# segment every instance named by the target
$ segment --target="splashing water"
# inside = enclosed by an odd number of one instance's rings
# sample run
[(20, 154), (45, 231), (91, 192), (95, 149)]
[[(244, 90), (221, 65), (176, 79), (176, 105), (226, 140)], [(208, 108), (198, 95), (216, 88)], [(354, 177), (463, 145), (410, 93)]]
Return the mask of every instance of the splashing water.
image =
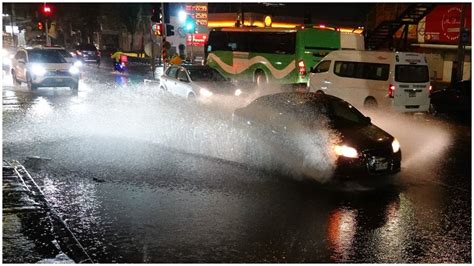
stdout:
[[(130, 85), (119, 90), (110, 89), (89, 92), (87, 99), (75, 98), (52, 105), (47, 97), (39, 98), (34, 105), (27, 109), (25, 116), (17, 116), (4, 124), (4, 146), (27, 146), (32, 147), (53, 142), (63, 141), (61, 152), (56, 151), (41, 155), (73, 164), (81, 164), (81, 167), (88, 167), (87, 163), (92, 164), (105, 163), (104, 168), (122, 168), (131, 155), (147, 158), (147, 154), (140, 154), (141, 147), (130, 147), (126, 145), (127, 140), (160, 145), (186, 152), (267, 168), (276, 168), (292, 175), (304, 175), (325, 183), (330, 178), (334, 165), (334, 160), (330, 152), (331, 134), (326, 130), (308, 132), (298, 131), (295, 144), (306, 159), (301, 161), (292, 154), (287, 154), (276, 144), (264, 142), (246, 129), (232, 127), (231, 121), (232, 113), (235, 108), (245, 106), (259, 94), (254, 94), (239, 101), (223, 97), (215, 104), (208, 105), (191, 103), (181, 99), (162, 94), (157, 90), (144, 87)], [(77, 146), (77, 139), (89, 140), (81, 146)], [(112, 140), (120, 139), (124, 144), (116, 148), (117, 142)], [(31, 153), (47, 152), (38, 148)], [(38, 154), (24, 154), (28, 156)]]

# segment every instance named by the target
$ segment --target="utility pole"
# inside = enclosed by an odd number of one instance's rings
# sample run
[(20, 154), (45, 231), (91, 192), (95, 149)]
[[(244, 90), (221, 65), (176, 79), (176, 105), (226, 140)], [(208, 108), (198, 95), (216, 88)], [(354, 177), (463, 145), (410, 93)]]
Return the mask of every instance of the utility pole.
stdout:
[(456, 75), (455, 79), (451, 79), (451, 83), (454, 83), (463, 79), (464, 60), (465, 50), (465, 41), (463, 37), (465, 33), (465, 4), (461, 4), (461, 16), (460, 21), (459, 38), (457, 54), (457, 64)]
[[(164, 35), (166, 35), (166, 28), (164, 21), (165, 16), (164, 11), (164, 4), (162, 1), (161, 6), (161, 22), (163, 26), (162, 29), (163, 31), (161, 36), (160, 57), (162, 56), (163, 49), (165, 37)], [(164, 58), (162, 58), (163, 68), (163, 73), (166, 67), (166, 59)]]
[(17, 46), (16, 40), (15, 42), (14, 31), (14, 18), (15, 14), (14, 9), (14, 3), (11, 3), (11, 9), (10, 20), (11, 30), (11, 34), (14, 48), (15, 47)]

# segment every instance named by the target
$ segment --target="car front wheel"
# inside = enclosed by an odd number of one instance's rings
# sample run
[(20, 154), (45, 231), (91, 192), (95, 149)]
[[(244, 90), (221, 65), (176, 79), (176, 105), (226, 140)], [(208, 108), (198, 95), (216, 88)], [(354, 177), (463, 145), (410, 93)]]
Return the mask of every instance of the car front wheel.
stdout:
[(15, 72), (13, 70), (12, 73), (12, 78), (15, 85), (21, 85), (21, 81), (19, 80), (18, 79)]
[(75, 83), (69, 87), (73, 90), (76, 91), (78, 90), (78, 86), (79, 86), (78, 82)]

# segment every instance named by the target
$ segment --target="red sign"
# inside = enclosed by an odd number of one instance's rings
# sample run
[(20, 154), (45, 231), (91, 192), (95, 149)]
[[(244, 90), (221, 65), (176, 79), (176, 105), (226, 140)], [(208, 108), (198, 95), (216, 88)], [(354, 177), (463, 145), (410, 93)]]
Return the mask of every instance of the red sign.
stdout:
[[(457, 44), (459, 42), (461, 17), (461, 4), (455, 5), (439, 5), (432, 10), (426, 17), (424, 35), (425, 43)], [(471, 27), (471, 8), (470, 4), (465, 4), (465, 23), (464, 27), (470, 29)]]
[(186, 37), (186, 45), (200, 46), (204, 46), (207, 42), (208, 36), (208, 34), (187, 34)]

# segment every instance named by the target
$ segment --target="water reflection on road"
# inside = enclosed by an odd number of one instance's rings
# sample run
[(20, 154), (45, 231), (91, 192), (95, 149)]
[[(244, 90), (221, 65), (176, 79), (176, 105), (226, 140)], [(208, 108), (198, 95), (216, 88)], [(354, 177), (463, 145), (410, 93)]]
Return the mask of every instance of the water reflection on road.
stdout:
[[(62, 215), (96, 262), (383, 262), (387, 263), (408, 262), (438, 263), (453, 262), (471, 262), (470, 130), (443, 121), (425, 120), (414, 122), (411, 117), (390, 119), (373, 114), (374, 122), (400, 136), (405, 158), (401, 174), (388, 186), (378, 189), (360, 189), (330, 190), (313, 182), (294, 180), (289, 176), (261, 171), (254, 167), (228, 159), (238, 151), (239, 136), (228, 133), (229, 126), (222, 121), (229, 117), (229, 112), (198, 113), (203, 110), (211, 112), (215, 109), (188, 108), (173, 101), (170, 109), (155, 109), (165, 105), (156, 98), (157, 91), (135, 88), (127, 77), (108, 75), (102, 82), (83, 81), (78, 93), (62, 88), (42, 88), (35, 92), (28, 92), (24, 86), (3, 86), (4, 158), (20, 159), (34, 155), (53, 159), (44, 169), (32, 170), (52, 204)], [(407, 133), (398, 126), (401, 120), (415, 132)], [(438, 144), (434, 153), (424, 147)], [(118, 77), (125, 87), (117, 91)], [(467, 162), (455, 158), (468, 158)]]

